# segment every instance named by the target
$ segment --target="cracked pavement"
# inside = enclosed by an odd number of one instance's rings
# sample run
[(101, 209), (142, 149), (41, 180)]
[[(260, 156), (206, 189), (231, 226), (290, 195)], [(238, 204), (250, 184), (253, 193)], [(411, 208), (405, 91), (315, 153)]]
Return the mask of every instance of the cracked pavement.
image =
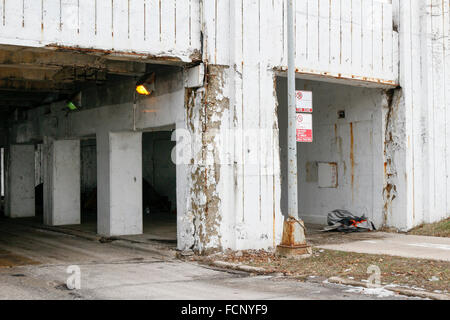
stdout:
[[(225, 299), (229, 300), (300, 299), (407, 299), (401, 296), (391, 296), (387, 297), (363, 294), (344, 286), (314, 281), (301, 282), (288, 278), (272, 276), (253, 276), (247, 273), (233, 272), (226, 272), (199, 265), (195, 263), (185, 262), (150, 251), (121, 246), (111, 243), (102, 243), (55, 232), (41, 230), (13, 223), (0, 223), (0, 299), (159, 299), (168, 300), (175, 299), (186, 300)], [(73, 265), (79, 266), (81, 273), (81, 289), (69, 291), (65, 285), (69, 275), (67, 268)]]

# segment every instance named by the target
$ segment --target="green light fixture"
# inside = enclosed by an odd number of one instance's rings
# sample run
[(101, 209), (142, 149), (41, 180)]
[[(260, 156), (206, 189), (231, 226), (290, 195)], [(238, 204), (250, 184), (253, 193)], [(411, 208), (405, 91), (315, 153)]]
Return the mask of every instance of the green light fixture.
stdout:
[(66, 105), (68, 109), (69, 109), (73, 111), (78, 109), (76, 105), (71, 101), (69, 101)]
[(76, 94), (71, 95), (67, 101), (66, 106), (69, 110), (73, 111), (77, 110), (81, 107), (82, 101), (82, 96), (81, 92), (74, 93)]

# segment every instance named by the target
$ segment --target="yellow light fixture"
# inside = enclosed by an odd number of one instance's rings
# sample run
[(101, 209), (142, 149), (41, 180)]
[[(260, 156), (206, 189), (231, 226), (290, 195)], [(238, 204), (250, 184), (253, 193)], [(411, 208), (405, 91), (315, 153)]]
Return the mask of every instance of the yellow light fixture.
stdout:
[(137, 82), (136, 87), (136, 91), (138, 94), (147, 96), (152, 94), (153, 91), (155, 91), (155, 73), (151, 73), (144, 76)]
[(136, 88), (137, 93), (141, 95), (150, 95), (151, 93), (151, 91), (148, 91), (146, 87), (143, 85), (138, 85)]

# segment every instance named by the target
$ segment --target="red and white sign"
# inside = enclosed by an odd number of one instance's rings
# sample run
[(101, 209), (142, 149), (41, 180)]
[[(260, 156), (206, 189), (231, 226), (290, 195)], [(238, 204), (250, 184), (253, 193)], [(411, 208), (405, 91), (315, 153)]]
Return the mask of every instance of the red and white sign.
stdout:
[(312, 113), (313, 111), (313, 95), (311, 91), (296, 91), (296, 108), (297, 112)]
[(312, 114), (306, 113), (300, 113), (296, 115), (297, 117), (296, 125), (297, 129), (297, 133), (296, 136), (297, 142), (309, 143), (313, 142), (313, 129)]

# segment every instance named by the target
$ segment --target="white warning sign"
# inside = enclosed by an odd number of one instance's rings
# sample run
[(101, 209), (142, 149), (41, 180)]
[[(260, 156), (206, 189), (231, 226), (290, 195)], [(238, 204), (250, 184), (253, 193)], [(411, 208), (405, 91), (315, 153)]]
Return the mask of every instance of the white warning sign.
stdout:
[(296, 128), (297, 128), (296, 132), (297, 132), (296, 136), (297, 142), (308, 143), (314, 142), (313, 141), (313, 127), (312, 114), (308, 113), (299, 113), (295, 116), (297, 116), (297, 123)]
[(312, 113), (313, 111), (313, 93), (310, 91), (296, 91), (296, 110), (297, 112), (308, 113)]

